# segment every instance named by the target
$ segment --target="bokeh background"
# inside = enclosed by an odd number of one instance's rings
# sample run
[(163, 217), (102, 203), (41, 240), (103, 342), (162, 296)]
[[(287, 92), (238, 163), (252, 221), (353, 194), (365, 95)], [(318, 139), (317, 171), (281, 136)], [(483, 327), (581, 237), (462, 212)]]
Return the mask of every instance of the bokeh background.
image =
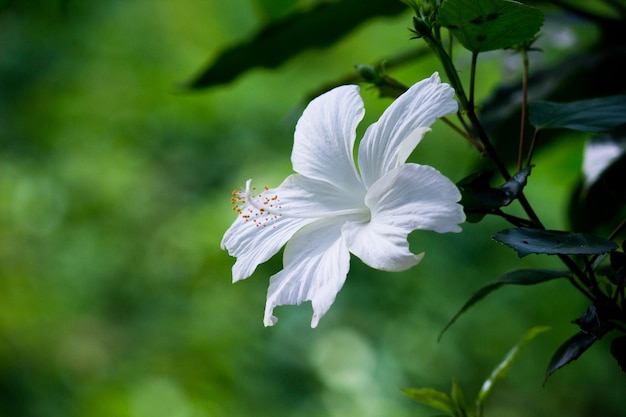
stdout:
[[(438, 333), (473, 291), (507, 271), (522, 267), (560, 267), (548, 256), (518, 259), (514, 252), (495, 244), (488, 236), (507, 226), (498, 218), (464, 226), (463, 234), (413, 233), (411, 242), (414, 252), (427, 251), (422, 264), (404, 273), (374, 272), (354, 257), (346, 285), (317, 329), (310, 329), (311, 305), (277, 308), (278, 325), (264, 329), (262, 319), (268, 277), (281, 268), (280, 255), (260, 267), (251, 279), (232, 285), (230, 271), (233, 261), (219, 246), (222, 234), (234, 219), (229, 193), (252, 177), (257, 184), (277, 185), (291, 172), (290, 157), (294, 126), (311, 93), (353, 72), (353, 64), (370, 64), (422, 45), (410, 37), (411, 13), (368, 21), (331, 47), (303, 52), (276, 69), (255, 69), (225, 85), (196, 91), (183, 87), (223, 49), (250, 38), (261, 26), (313, 1), (280, 0), (78, 1), (0, 1), (0, 416), (40, 417), (387, 416), (431, 416), (435, 412), (402, 395), (401, 388), (429, 386), (447, 392), (456, 377), (470, 401), (494, 366), (531, 326), (546, 325), (553, 328), (530, 343), (485, 405), (486, 415), (505, 417), (530, 416), (624, 416), (626, 379), (608, 352), (608, 341), (603, 341), (542, 385), (543, 373), (553, 351), (577, 329), (570, 322), (586, 310), (586, 301), (562, 281), (531, 288), (504, 288), (474, 307), (437, 343)], [(585, 135), (569, 135), (540, 149), (528, 189), (529, 198), (550, 228), (567, 227), (565, 212), (571, 189), (579, 178)], [(439, 121), (412, 157), (414, 161), (435, 166), (456, 182), (481, 162), (474, 150)], [(596, 32), (589, 26), (546, 25), (542, 52), (530, 56), (537, 66), (592, 45)], [(520, 57), (504, 52), (485, 55), (480, 64), (478, 98), (488, 98), (499, 83), (517, 79)], [(391, 75), (409, 84), (441, 69), (430, 55), (394, 70)], [(367, 114), (360, 133), (392, 102), (363, 85)], [(469, 63), (461, 54), (458, 65), (466, 77)]]

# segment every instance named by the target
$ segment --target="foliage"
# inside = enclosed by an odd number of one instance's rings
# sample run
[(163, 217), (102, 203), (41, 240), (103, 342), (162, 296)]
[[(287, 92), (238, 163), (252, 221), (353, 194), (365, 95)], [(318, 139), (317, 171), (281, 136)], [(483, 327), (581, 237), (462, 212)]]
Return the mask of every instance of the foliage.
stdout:
[(525, 42), (533, 38), (543, 24), (543, 15), (540, 10), (514, 1), (507, 1), (495, 0), (491, 1), (467, 0), (448, 0), (443, 2), (437, 16), (437, 24), (448, 29), (459, 41), (464, 47), (474, 53), (484, 52), (511, 47)]
[(491, 392), (496, 382), (506, 376), (521, 349), (530, 341), (540, 334), (550, 329), (544, 326), (540, 326), (529, 329), (513, 348), (509, 351), (500, 363), (494, 368), (489, 376), (483, 383), (475, 398), (475, 411), (471, 412), (466, 405), (463, 393), (457, 381), (453, 380), (451, 395), (445, 393), (431, 388), (410, 388), (402, 391), (408, 396), (419, 403), (444, 412), (446, 416), (457, 417), (482, 417), (484, 402)]
[(623, 114), (626, 110), (626, 95), (612, 96), (566, 103), (557, 103), (542, 101), (536, 101), (531, 104), (529, 114), (529, 121), (536, 129), (561, 128), (598, 133), (612, 130), (624, 124)]
[[(488, 394), (494, 415), (606, 415), (622, 413), (626, 342), (624, 229), (626, 152), (623, 115), (626, 80), (623, 76), (625, 3), (621, 1), (585, 1), (425, 0), (172, 2), (0, 1), (0, 305), (0, 414), (8, 416), (168, 416), (259, 415), (344, 416), (415, 415), (414, 407), (399, 400), (395, 387), (413, 385), (442, 386), (456, 373), (450, 394), (429, 388), (409, 391), (414, 398), (450, 415), (470, 415), (462, 390), (479, 392), (478, 414)], [(220, 237), (231, 219), (227, 195), (258, 169), (268, 182), (285, 176), (297, 104), (338, 84), (361, 82), (372, 118), (413, 83), (437, 70), (456, 89), (461, 111), (436, 127), (416, 160), (434, 165), (458, 182), (468, 220), (460, 237), (417, 236), (410, 244), (427, 248), (423, 268), (392, 277), (355, 266), (348, 289), (338, 298), (336, 315), (313, 333), (306, 328), (309, 312), (290, 311), (279, 329), (263, 330), (252, 307), (261, 301), (267, 283), (257, 281), (230, 287), (230, 259), (218, 249)], [(537, 324), (549, 323), (553, 330), (527, 348), (529, 359), (492, 392), (493, 383), (505, 374), (522, 345), (540, 331), (527, 334), (480, 388), (475, 382), (512, 337)], [(432, 346), (442, 328), (447, 332), (440, 345)], [(575, 332), (562, 325), (577, 316)], [(539, 392), (542, 370), (550, 382)], [(266, 271), (280, 267), (271, 262), (261, 267)], [(448, 312), (459, 312), (444, 326)], [(450, 328), (465, 313), (467, 321)]]
[(280, 20), (268, 24), (247, 43), (241, 44), (223, 51), (210, 66), (188, 84), (192, 88), (205, 88), (230, 81), (242, 73), (254, 67), (276, 67), (292, 56), (310, 48), (329, 46), (348, 33), (361, 23), (373, 17), (394, 15), (406, 10), (400, 2), (387, 2), (383, 0), (345, 0), (331, 3), (322, 2), (306, 12), (293, 13)]
[[(518, 228), (498, 232), (493, 238), (515, 249), (520, 257), (533, 253), (556, 254), (571, 272), (570, 279), (572, 285), (591, 300), (593, 309), (600, 308), (605, 314), (593, 316), (603, 330), (601, 335), (596, 332), (579, 333), (558, 349), (550, 363), (546, 376), (577, 358), (596, 340), (609, 331), (626, 327), (626, 316), (622, 310), (624, 300), (620, 296), (620, 283), (604, 291), (598, 287), (589, 255), (599, 255), (614, 251), (619, 246), (611, 241), (623, 228), (624, 222), (606, 239), (590, 235), (570, 233), (565, 231), (547, 230), (526, 198), (524, 192), (539, 131), (548, 128), (566, 128), (588, 132), (597, 132), (610, 130), (624, 124), (623, 95), (561, 104), (539, 101), (530, 106), (530, 123), (536, 128), (523, 168), (525, 115), (527, 106), (528, 54), (536, 40), (539, 29), (544, 21), (540, 10), (509, 0), (448, 0), (443, 2), (408, 2), (415, 10), (414, 26), (416, 37), (424, 40), (439, 59), (457, 94), (462, 110), (459, 117), (466, 132), (462, 132), (479, 151), (487, 154), (506, 182), (498, 188), (489, 187), (490, 174), (479, 173), (467, 178), (459, 184), (464, 193), (463, 202), (471, 221), (481, 221), (486, 214), (500, 215)], [(478, 53), (510, 47), (518, 50), (523, 58), (523, 90), (521, 131), (519, 137), (518, 174), (511, 175), (482, 125), (476, 112), (474, 86)], [(451, 51), (447, 50), (441, 38), (440, 28), (446, 28), (472, 55), (469, 95), (466, 94), (451, 57)], [(499, 208), (509, 205), (514, 199), (519, 201), (527, 219), (513, 217), (502, 212)], [(364, 72), (362, 67), (361, 72), (367, 80), (380, 88), (385, 79), (371, 70)], [(484, 296), (490, 289), (472, 298), (460, 312)], [(581, 255), (584, 262), (584, 269), (572, 259), (570, 255)], [(540, 279), (526, 284), (545, 281)]]

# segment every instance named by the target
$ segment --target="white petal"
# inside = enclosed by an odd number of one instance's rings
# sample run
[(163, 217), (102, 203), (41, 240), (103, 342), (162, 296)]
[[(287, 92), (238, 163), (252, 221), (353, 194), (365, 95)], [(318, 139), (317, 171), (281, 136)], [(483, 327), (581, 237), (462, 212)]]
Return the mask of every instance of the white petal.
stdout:
[(585, 188), (589, 187), (599, 179), (602, 173), (606, 171), (613, 162), (626, 153), (626, 140), (617, 141), (609, 137), (599, 136), (592, 138), (585, 144), (583, 158), (583, 172), (585, 179)]
[(364, 200), (366, 189), (360, 184), (359, 189), (347, 191), (327, 182), (309, 178), (299, 174), (289, 176), (276, 190), (269, 192), (276, 195), (279, 207), (279, 211), (282, 216), (315, 218), (324, 217), (347, 211), (353, 211), (359, 209), (365, 210)]
[(438, 74), (434, 73), (430, 78), (421, 81), (414, 85), (391, 104), (378, 121), (368, 128), (360, 144), (358, 159), (359, 167), (363, 181), (368, 187), (386, 173), (400, 164), (404, 163), (426, 132), (428, 127), (434, 123), (437, 118), (457, 111), (458, 105), (454, 99), (454, 90), (447, 84), (441, 83)]
[(464, 209), (458, 202), (461, 198), (460, 192), (454, 183), (434, 168), (426, 165), (410, 164), (403, 164), (382, 178), (370, 188), (365, 200), (366, 204), (372, 211), (372, 222), (380, 222), (391, 225), (408, 228), (412, 230), (421, 229), (432, 230), (440, 233), (455, 232), (461, 232), (459, 224), (465, 221)]
[(379, 270), (392, 271), (400, 271), (405, 270), (415, 265), (420, 262), (424, 255), (423, 253), (416, 255), (410, 252), (407, 238), (408, 234), (405, 229), (391, 226), (379, 222), (359, 223), (350, 222), (344, 225), (342, 231), (350, 252), (354, 254), (371, 267)]
[(428, 127), (418, 127), (403, 141), (399, 145), (396, 157), (396, 166), (398, 166), (406, 162), (406, 161), (410, 155), (426, 134), (432, 130)]
[(259, 192), (252, 190), (250, 179), (246, 185), (246, 192), (242, 193), (242, 200), (244, 195), (246, 203), (237, 219), (224, 235), (221, 247), (228, 249), (229, 254), (238, 258), (233, 267), (233, 282), (249, 277), (260, 263), (264, 262), (277, 253), (299, 228), (319, 218), (342, 216), (346, 219), (363, 217), (370, 210), (364, 205), (365, 188), (361, 185), (359, 191), (351, 194), (329, 183), (294, 174), (290, 176), (276, 189), (266, 189)]
[(366, 204), (371, 210), (371, 219), (369, 223), (360, 225), (351, 223), (344, 226), (344, 235), (350, 251), (374, 268), (388, 270), (403, 270), (417, 263), (421, 258), (417, 258), (408, 251), (407, 237), (410, 232), (417, 229), (432, 230), (441, 233), (462, 231), (459, 225), (466, 219), (461, 205), (457, 203), (461, 197), (456, 185), (432, 167), (414, 164), (404, 164), (385, 175), (370, 188), (365, 200)]
[(273, 314), (274, 307), (284, 305), (297, 305), (305, 301), (311, 301), (314, 312), (311, 323), (311, 327), (316, 327), (321, 317), (327, 312), (345, 281), (349, 266), (350, 255), (341, 236), (340, 225), (334, 220), (327, 219), (312, 223), (295, 234), (286, 246), (284, 254), (284, 269), (271, 278), (267, 298), (264, 321), (265, 326), (275, 325), (277, 319)]
[(260, 263), (265, 262), (278, 252), (294, 233), (312, 219), (297, 219), (280, 217), (266, 224), (258, 226), (251, 221), (246, 221), (240, 215), (226, 232), (221, 243), (222, 249), (227, 249), (229, 254), (238, 258), (232, 268), (232, 278), (233, 282), (249, 277)]
[(304, 111), (296, 126), (292, 156), (293, 167), (295, 171), (308, 177), (336, 184), (345, 189), (351, 189), (360, 183), (353, 157), (356, 129), (364, 114), (363, 102), (359, 94), (358, 86), (351, 85), (338, 87), (318, 97), (311, 102)]

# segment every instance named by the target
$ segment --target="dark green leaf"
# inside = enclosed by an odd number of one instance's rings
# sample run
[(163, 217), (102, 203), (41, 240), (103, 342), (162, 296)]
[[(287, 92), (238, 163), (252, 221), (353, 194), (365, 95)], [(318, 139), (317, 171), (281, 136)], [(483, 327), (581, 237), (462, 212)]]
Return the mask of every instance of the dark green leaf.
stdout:
[(543, 14), (540, 10), (514, 1), (502, 0), (445, 0), (438, 12), (438, 22), (441, 26), (446, 27), (456, 36), (464, 47), (475, 53), (505, 48), (520, 44), (534, 37), (543, 24)]
[(550, 330), (550, 328), (545, 326), (537, 326), (528, 330), (520, 340), (507, 354), (503, 360), (492, 372), (487, 380), (483, 384), (478, 394), (476, 403), (479, 408), (491, 391), (496, 381), (505, 377), (521, 349), (530, 341), (543, 332)]
[(529, 106), (529, 119), (531, 124), (538, 129), (557, 128), (564, 128), (578, 131), (591, 132), (602, 132), (607, 131), (626, 123), (626, 95), (617, 95), (606, 97), (563, 103), (540, 101), (533, 102)]
[(478, 172), (470, 174), (457, 183), (457, 185), (461, 192), (462, 198), (461, 203), (466, 214), (466, 220), (471, 223), (476, 223), (482, 220), (492, 209), (483, 201), (487, 199), (490, 201), (501, 196), (500, 190), (496, 191), (497, 196), (491, 196), (490, 193), (492, 189), (490, 186), (490, 181), (495, 171), (492, 169), (485, 169)]
[(519, 256), (522, 257), (532, 253), (542, 253), (551, 255), (558, 254), (572, 255), (575, 254), (600, 254), (610, 252), (614, 250), (618, 247), (615, 243), (609, 240), (591, 235), (585, 234), (527, 228), (515, 228), (501, 231), (494, 235), (493, 239), (516, 250)]
[(626, 373), (626, 336), (620, 336), (612, 341), (610, 350), (612, 355), (617, 361), (622, 371)]
[(306, 49), (328, 46), (344, 36), (364, 21), (377, 16), (390, 16), (398, 14), (408, 9), (399, 1), (377, 0), (343, 0), (330, 3), (324, 2), (307, 11), (292, 14), (263, 28), (252, 40), (235, 46), (222, 52), (210, 65), (187, 85), (192, 88), (204, 88), (230, 82), (241, 74), (255, 67), (273, 68)]
[(445, 332), (463, 313), (476, 303), (495, 290), (504, 285), (510, 284), (517, 285), (533, 285), (559, 278), (563, 278), (568, 276), (568, 272), (563, 271), (532, 269), (522, 269), (509, 272), (503, 275), (494, 281), (486, 285), (473, 294), (470, 298), (452, 318), (439, 335), (438, 339), (439, 341)]
[(579, 326), (580, 331), (592, 334), (600, 339), (606, 334), (614, 328), (614, 324), (610, 321), (614, 318), (616, 312), (615, 307), (608, 303), (606, 304), (591, 305), (579, 318), (571, 321)]
[(502, 185), (498, 188), (503, 191), (506, 197), (502, 203), (505, 206), (509, 204), (513, 201), (522, 193), (523, 189), (527, 183), (527, 179), (531, 172), (532, 165), (518, 172)]
[(601, 320), (596, 307), (592, 304), (579, 318), (573, 321), (573, 323), (577, 324), (582, 331), (589, 333), (594, 333), (596, 336), (601, 337), (595, 331), (600, 330), (601, 326)]
[(513, 201), (520, 195), (527, 182), (527, 178), (530, 174), (532, 166), (529, 166), (516, 174), (501, 186), (493, 189), (490, 185), (490, 181), (494, 171), (490, 169), (481, 171), (470, 175), (462, 180), (457, 184), (461, 191), (462, 195), (462, 201), (461, 203), (466, 211), (472, 214), (478, 212), (481, 216), (471, 220), (476, 221), (481, 220), (484, 214), (494, 209), (509, 205)]
[(577, 359), (598, 339), (595, 335), (581, 331), (569, 339), (562, 345), (557, 350), (551, 359), (547, 368), (544, 378), (544, 383), (550, 375), (554, 373), (555, 371)]
[(441, 411), (454, 415), (454, 404), (450, 396), (443, 392), (430, 388), (408, 388), (401, 391), (406, 395), (419, 403)]

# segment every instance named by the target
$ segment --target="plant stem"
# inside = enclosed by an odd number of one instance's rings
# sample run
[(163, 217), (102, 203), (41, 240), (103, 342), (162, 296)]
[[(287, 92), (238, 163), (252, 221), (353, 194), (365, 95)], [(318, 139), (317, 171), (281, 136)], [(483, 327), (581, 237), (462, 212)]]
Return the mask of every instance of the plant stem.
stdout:
[(467, 108), (466, 110), (467, 116), (471, 123), (473, 128), (484, 147), (485, 150), (500, 173), (505, 180), (509, 180), (511, 176), (508, 170), (499, 157), (496, 151), (487, 135), (479, 121), (475, 113), (473, 108)]
[[(626, 227), (626, 217), (620, 223), (609, 235), (607, 238), (608, 240), (612, 240), (616, 238)], [(603, 253), (605, 254), (600, 254), (592, 256), (591, 259), (593, 270), (597, 267), (607, 255), (607, 253)]]
[[(559, 254), (558, 257), (566, 266), (585, 286), (589, 287), (589, 281), (586, 275), (576, 263), (570, 258), (567, 255)], [(570, 278), (570, 283), (576, 288), (584, 295), (593, 302), (595, 299), (594, 295), (588, 293), (586, 289), (581, 286), (574, 278)]]
[[(510, 173), (502, 161), (489, 139), (480, 122), (477, 117), (473, 104), (473, 97), (468, 100), (457, 72), (452, 62), (450, 57), (438, 42), (430, 36), (423, 36), (429, 46), (437, 55), (443, 65), (450, 82), (455, 90), (461, 105), (465, 110), (475, 132), (487, 153), (504, 179), (508, 181), (511, 177)], [(538, 227), (544, 228), (536, 214), (522, 193), (519, 197), (519, 201), (531, 220), (535, 222)], [(475, 52), (472, 57), (471, 90), (473, 95), (473, 81), (475, 76), (474, 72), (477, 58), (477, 54)]]
[(468, 108), (468, 102), (461, 82), (455, 67), (450, 57), (438, 41), (431, 36), (424, 34), (423, 38), (432, 51), (436, 54), (443, 66), (450, 83), (455, 90), (458, 99), (464, 109)]
[(533, 222), (529, 220), (512, 215), (506, 213), (499, 209), (497, 209), (491, 214), (497, 215), (501, 217), (506, 220), (513, 225), (519, 227), (533, 227)]
[(588, 286), (593, 293), (597, 292), (599, 288), (597, 280), (594, 272), (592, 263), (589, 257), (583, 254), (582, 257), (585, 267), (583, 271), (589, 279)]
[(609, 240), (613, 240), (616, 237), (625, 229), (626, 229), (626, 218), (621, 221), (621, 222), (610, 234), (608, 237)]
[(473, 109), (475, 108), (474, 94), (475, 86), (475, 78), (477, 62), (478, 53), (473, 51), (472, 56), (470, 70), (470, 86), (469, 107)]
[[(505, 180), (509, 180), (511, 176), (500, 158), (498, 153), (491, 143), (488, 137), (476, 115), (473, 108), (469, 108), (466, 113), (485, 148), (487, 152)], [(523, 192), (517, 198), (525, 212), (536, 228), (545, 229), (545, 227), (526, 198)], [(558, 255), (560, 259), (566, 266), (578, 279), (582, 284), (588, 284), (588, 278), (576, 263), (566, 255)], [(569, 282), (588, 298), (593, 301), (594, 297), (590, 294), (575, 280), (572, 277)]]
[(445, 117), (439, 119), (447, 125), (457, 133), (470, 142), (472, 146), (476, 147), (476, 148), (481, 154), (485, 151), (480, 142), (476, 141), (468, 132), (467, 126), (461, 116), (457, 113), (462, 124), (465, 129), (465, 131), (453, 123)]
[[(469, 120), (475, 133), (480, 140), (486, 152), (489, 156), (504, 179), (508, 181), (512, 176), (502, 161), (477, 117), (473, 104), (473, 81), (475, 76), (474, 72), (476, 64), (477, 53), (472, 55), (471, 94), (470, 100), (468, 100), (455, 67), (449, 55), (443, 48), (440, 42), (433, 38), (431, 33), (421, 32), (423, 38), (427, 44), (436, 54), (443, 66), (450, 83), (455, 90), (457, 97)], [(523, 209), (536, 228), (546, 229), (523, 193), (519, 195), (518, 199)], [(582, 284), (588, 284), (588, 278), (576, 263), (566, 255), (558, 255), (560, 259)], [(590, 294), (572, 277), (570, 281), (572, 285), (588, 298), (593, 301), (594, 297)], [(533, 153), (529, 152), (528, 162)], [(532, 146), (534, 149), (534, 139)]]
[(531, 142), (527, 157), (526, 163), (526, 167), (530, 166), (532, 158), (536, 146), (537, 136), (538, 138), (539, 129), (535, 129)]
[(521, 51), (523, 65), (522, 82), (522, 103), (521, 110), (520, 133), (519, 145), (517, 170), (518, 172), (522, 170), (522, 158), (524, 146), (525, 128), (526, 122), (527, 100), (527, 96), (528, 92), (527, 89), (528, 81), (529, 63), (527, 51), (523, 48)]

